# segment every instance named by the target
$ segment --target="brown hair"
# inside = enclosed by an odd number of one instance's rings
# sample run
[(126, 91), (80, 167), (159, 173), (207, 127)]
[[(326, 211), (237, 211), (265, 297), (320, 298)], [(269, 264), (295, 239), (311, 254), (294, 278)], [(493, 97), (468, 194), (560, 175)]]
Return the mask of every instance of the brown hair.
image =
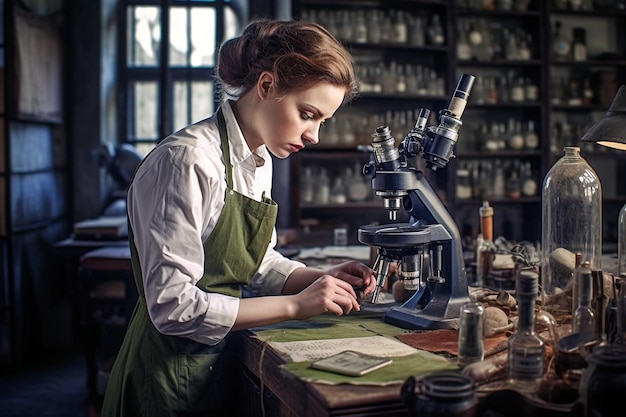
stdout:
[(220, 47), (216, 71), (217, 83), (223, 94), (229, 97), (238, 97), (244, 94), (254, 86), (263, 71), (269, 71), (276, 77), (278, 91), (285, 93), (291, 91), (309, 88), (319, 82), (327, 82), (333, 85), (346, 87), (344, 103), (351, 101), (358, 93), (358, 83), (355, 73), (353, 58), (340, 41), (323, 27), (317, 24), (297, 21), (278, 21), (267, 19), (259, 19), (251, 22), (246, 26), (240, 36), (228, 40)]

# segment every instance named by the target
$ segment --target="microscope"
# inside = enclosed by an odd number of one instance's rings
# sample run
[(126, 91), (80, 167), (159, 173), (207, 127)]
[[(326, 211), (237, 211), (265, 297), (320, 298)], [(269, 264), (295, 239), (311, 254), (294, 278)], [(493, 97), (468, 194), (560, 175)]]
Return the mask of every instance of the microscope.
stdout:
[(458, 328), (460, 306), (469, 300), (466, 275), (460, 234), (455, 222), (417, 165), (420, 156), (424, 159), (426, 167), (434, 171), (445, 166), (454, 155), (453, 150), (462, 124), (461, 120), (475, 77), (464, 73), (459, 80), (448, 107), (439, 113), (439, 125), (427, 127), (430, 110), (420, 109), (415, 125), (397, 148), (389, 127), (385, 125), (377, 127), (373, 136), (371, 160), (363, 167), (363, 173), (371, 179), (371, 184), (376, 195), (382, 197), (384, 207), (388, 210), (390, 221), (396, 221), (398, 211), (403, 207), (409, 215), (409, 223), (396, 223), (361, 226), (358, 231), (359, 242), (379, 248), (373, 268), (377, 276), (377, 285), (370, 302), (376, 303), (392, 263), (396, 263), (405, 289), (416, 291), (410, 299), (400, 306), (388, 308), (385, 318), (386, 322), (408, 329), (427, 329)]

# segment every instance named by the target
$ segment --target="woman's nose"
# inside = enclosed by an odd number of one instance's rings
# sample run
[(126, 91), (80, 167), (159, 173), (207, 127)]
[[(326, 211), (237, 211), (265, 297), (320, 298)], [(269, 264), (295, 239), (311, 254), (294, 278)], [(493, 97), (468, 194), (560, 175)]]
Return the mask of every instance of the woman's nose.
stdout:
[(305, 140), (314, 145), (318, 143), (319, 143), (319, 134), (320, 130), (318, 126), (318, 128), (316, 131), (308, 132), (303, 136)]

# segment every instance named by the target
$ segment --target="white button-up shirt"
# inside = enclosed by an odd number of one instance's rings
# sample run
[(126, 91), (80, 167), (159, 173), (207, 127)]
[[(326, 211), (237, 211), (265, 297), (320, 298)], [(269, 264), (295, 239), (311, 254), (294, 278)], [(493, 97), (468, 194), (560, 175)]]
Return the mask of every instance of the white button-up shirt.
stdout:
[[(138, 252), (149, 315), (159, 331), (165, 334), (187, 337), (204, 344), (215, 345), (228, 333), (235, 321), (240, 302), (238, 298), (215, 293), (206, 293), (194, 285), (203, 277), (205, 254), (203, 244), (212, 231), (222, 211), (226, 186), (225, 171), (216, 114), (212, 117), (182, 129), (164, 140), (147, 156), (139, 168), (128, 192), (128, 214)], [(222, 106), (229, 139), (234, 188), (238, 192), (261, 202), (262, 195), (271, 196), (272, 174), (272, 160), (264, 145), (251, 153), (228, 102)], [(273, 249), (276, 244), (275, 229), (269, 248), (250, 286), (252, 290), (262, 295), (280, 295), (287, 276), (295, 269), (304, 265), (286, 258)]]

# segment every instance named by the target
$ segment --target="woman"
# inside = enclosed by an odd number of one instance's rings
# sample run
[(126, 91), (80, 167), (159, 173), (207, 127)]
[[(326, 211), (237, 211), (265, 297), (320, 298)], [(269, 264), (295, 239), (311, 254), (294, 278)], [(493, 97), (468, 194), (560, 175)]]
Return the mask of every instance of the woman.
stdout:
[[(347, 262), (325, 272), (285, 258), (273, 249), (276, 243), (275, 222), (278, 206), (270, 199), (272, 167), (269, 152), (282, 159), (310, 144), (318, 143), (320, 126), (344, 103), (355, 97), (357, 84), (351, 55), (328, 31), (314, 24), (260, 20), (249, 23), (240, 36), (224, 43), (219, 52), (217, 78), (227, 99), (212, 117), (185, 128), (165, 139), (146, 157), (136, 172), (128, 193), (129, 238), (135, 278), (140, 295), (124, 341), (112, 370), (101, 416), (136, 416), (233, 415), (231, 399), (237, 397), (232, 380), (237, 377), (231, 340), (234, 331), (296, 319), (307, 319), (326, 312), (342, 315), (359, 309), (355, 288), (364, 288), (364, 296), (372, 292), (376, 282), (370, 268), (358, 262)], [(244, 289), (258, 296), (241, 298)]]

